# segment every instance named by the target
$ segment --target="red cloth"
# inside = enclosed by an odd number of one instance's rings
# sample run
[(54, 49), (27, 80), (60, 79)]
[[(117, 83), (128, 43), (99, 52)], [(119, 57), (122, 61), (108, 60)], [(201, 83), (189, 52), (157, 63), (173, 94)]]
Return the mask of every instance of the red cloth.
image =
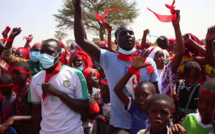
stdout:
[(172, 15), (162, 15), (158, 14), (150, 9), (148, 7), (147, 9), (153, 13), (154, 13), (157, 18), (162, 22), (171, 22), (175, 20), (176, 19), (176, 15), (174, 9), (175, 8), (174, 3), (175, 5), (175, 0), (173, 0), (173, 1), (172, 5), (165, 4), (165, 5), (169, 10), (170, 8), (170, 11)]
[(100, 48), (101, 47), (109, 44), (106, 42), (102, 42), (100, 43), (99, 44)]
[(94, 71), (95, 72), (98, 79), (100, 79), (100, 75), (98, 71), (99, 70), (97, 70), (93, 68), (89, 68), (91, 67), (84, 69), (82, 72), (87, 80), (88, 75), (89, 76), (92, 71)]
[(30, 59), (29, 55), (30, 57), (30, 53), (28, 49), (23, 47), (19, 47), (18, 50), (21, 50), (22, 54), (24, 55), (25, 59)]
[(94, 114), (99, 113), (100, 109), (97, 102), (96, 103), (89, 106), (89, 114)]
[[(46, 71), (45, 83), (48, 83), (52, 76), (57, 74), (58, 72), (59, 74), (60, 69), (61, 71), (62, 65), (59, 63), (57, 67), (52, 71), (51, 75), (49, 75)], [(43, 94), (42, 95), (43, 101), (44, 101), (46, 96)], [(50, 95), (49, 93), (48, 95)], [(44, 104), (45, 104), (45, 103), (44, 102)]]
[(101, 19), (97, 12), (95, 15), (97, 20), (99, 20), (103, 22), (104, 24), (105, 22), (106, 15), (109, 11), (113, 10), (117, 10), (121, 12), (121, 10), (116, 8), (109, 8), (111, 9), (107, 9), (103, 14)]
[(32, 46), (37, 46), (41, 48), (42, 45), (40, 43), (36, 43)]
[(93, 64), (91, 59), (89, 55), (86, 55), (88, 54), (83, 51), (77, 50), (71, 54), (70, 58), (70, 60), (72, 56), (77, 53), (78, 54), (77, 57), (81, 58), (85, 63), (84, 69), (85, 67), (85, 69), (89, 67), (93, 67)]
[(61, 47), (65, 49), (66, 56), (66, 57), (65, 57), (65, 56), (64, 52), (61, 52), (61, 57), (60, 61), (64, 64), (70, 63), (68, 62), (70, 61), (66, 58), (67, 57), (69, 57), (70, 56), (69, 52), (66, 47), (62, 42), (60, 42), (61, 46)]

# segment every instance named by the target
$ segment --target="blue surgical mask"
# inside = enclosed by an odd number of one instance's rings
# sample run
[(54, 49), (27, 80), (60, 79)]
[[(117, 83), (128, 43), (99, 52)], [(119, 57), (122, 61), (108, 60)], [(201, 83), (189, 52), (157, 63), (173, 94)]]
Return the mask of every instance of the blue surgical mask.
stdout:
[(84, 69), (84, 65), (82, 65), (78, 67), (74, 67), (77, 69), (81, 71), (85, 70)]
[(34, 51), (33, 50), (30, 54), (30, 60), (34, 61), (32, 62), (37, 62), (38, 61), (40, 56), (40, 52)]
[(133, 49), (129, 50), (128, 51), (123, 49), (119, 47), (118, 52), (123, 53), (121, 54), (129, 55), (133, 53), (135, 50), (136, 52), (135, 46)]
[(71, 49), (70, 51), (71, 55), (74, 51), (75, 53), (75, 49)]
[(47, 54), (45, 52), (44, 54), (40, 54), (39, 60), (41, 64), (44, 69), (47, 69), (53, 66), (54, 65), (54, 61), (55, 59), (59, 54), (55, 57)]

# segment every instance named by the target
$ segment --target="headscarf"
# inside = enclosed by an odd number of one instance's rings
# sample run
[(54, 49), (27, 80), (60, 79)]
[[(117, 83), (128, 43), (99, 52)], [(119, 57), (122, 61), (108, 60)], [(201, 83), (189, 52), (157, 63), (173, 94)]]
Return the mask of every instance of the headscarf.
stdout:
[(77, 50), (71, 54), (70, 58), (70, 60), (72, 56), (77, 53), (78, 54), (77, 57), (81, 58), (85, 63), (85, 69), (89, 67), (93, 67), (93, 64), (91, 59), (89, 55), (86, 55), (88, 54), (83, 51)]
[(148, 56), (149, 57), (153, 59), (154, 60), (155, 55), (157, 51), (162, 50), (160, 47), (152, 47), (150, 50), (150, 52)]
[(87, 80), (88, 75), (89, 76), (92, 71), (94, 71), (98, 79), (100, 78), (100, 74), (99, 74), (98, 70), (97, 70), (93, 68), (87, 67), (89, 68), (84, 69), (82, 72)]
[(69, 61), (65, 58), (70, 56), (68, 55), (70, 55), (69, 52), (66, 47), (62, 42), (60, 42), (61, 46), (61, 47), (65, 49), (66, 57), (64, 55), (64, 52), (61, 52), (61, 57), (60, 61), (64, 64), (67, 64), (68, 62)]
[(18, 50), (20, 50), (24, 56), (26, 60), (27, 59), (30, 59), (29, 55), (30, 57), (30, 53), (28, 49), (23, 47), (19, 47)]

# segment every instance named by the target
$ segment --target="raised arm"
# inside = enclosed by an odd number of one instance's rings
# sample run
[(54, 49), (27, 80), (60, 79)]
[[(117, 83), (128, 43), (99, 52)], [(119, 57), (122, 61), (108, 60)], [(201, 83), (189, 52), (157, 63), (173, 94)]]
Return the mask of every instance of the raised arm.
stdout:
[(192, 39), (190, 35), (189, 34), (185, 34), (184, 37), (184, 43), (187, 43), (188, 44), (198, 51), (205, 57), (206, 57), (206, 49), (204, 48)]
[(150, 33), (149, 29), (148, 29), (144, 30), (144, 31), (141, 43), (141, 50), (147, 49), (146, 48), (146, 38), (148, 33)]
[(104, 25), (103, 26), (107, 29), (108, 33), (108, 50), (115, 53), (119, 53), (117, 51), (113, 49), (112, 44), (111, 38), (112, 26), (110, 26), (110, 24), (106, 22), (102, 24)]
[(175, 10), (176, 16), (176, 20), (172, 22), (175, 33), (176, 39), (176, 47), (177, 51), (174, 58), (172, 62), (172, 70), (173, 72), (177, 71), (177, 70), (179, 66), (183, 56), (185, 52), (184, 42), (183, 41), (180, 29), (180, 23), (179, 25), (180, 19), (180, 12), (179, 10)]
[(33, 35), (31, 33), (26, 40), (26, 43), (24, 47), (28, 49), (29, 49), (30, 46), (31, 48), (30, 43), (33, 39)]
[(74, 26), (74, 31), (75, 39), (77, 43), (83, 50), (95, 60), (98, 62), (100, 62), (100, 54), (101, 50), (100, 49), (97, 45), (90, 41), (86, 39), (86, 34), (83, 23), (82, 16), (81, 0), (74, 0), (72, 1), (75, 9)]
[[(125, 91), (123, 91), (124, 88), (128, 81), (131, 77), (133, 75), (131, 70), (130, 72), (130, 68), (128, 71), (120, 80), (116, 85), (114, 89), (115, 92), (119, 99), (123, 102), (125, 106), (128, 106), (129, 102), (129, 97)], [(147, 51), (143, 54), (140, 54), (134, 58), (134, 60), (132, 64), (131, 68), (135, 70), (138, 70), (151, 64), (144, 64), (145, 61), (149, 53), (149, 51)]]
[(214, 51), (213, 44), (215, 40), (215, 26), (213, 26), (209, 28), (208, 29), (206, 36), (206, 58), (208, 62), (210, 65), (210, 66), (214, 66), (215, 64), (215, 55)]

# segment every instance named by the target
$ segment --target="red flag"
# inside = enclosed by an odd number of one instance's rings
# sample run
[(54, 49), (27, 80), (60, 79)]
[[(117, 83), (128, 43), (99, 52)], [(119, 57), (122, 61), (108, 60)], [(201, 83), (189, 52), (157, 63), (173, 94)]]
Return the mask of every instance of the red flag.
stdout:
[(99, 20), (103, 22), (104, 23), (105, 23), (105, 19), (106, 15), (109, 11), (116, 10), (117, 10), (121, 12), (121, 10), (116, 8), (112, 8), (108, 9), (103, 13), (102, 18), (98, 15), (98, 13), (95, 14), (97, 20)]
[(147, 9), (153, 13), (154, 13), (157, 18), (162, 22), (171, 22), (175, 20), (176, 19), (176, 15), (174, 10), (175, 8), (174, 3), (175, 5), (175, 0), (173, 0), (173, 1), (172, 5), (165, 4), (165, 5), (169, 10), (170, 8), (170, 11), (172, 15), (162, 15), (158, 14), (150, 9), (148, 7)]

